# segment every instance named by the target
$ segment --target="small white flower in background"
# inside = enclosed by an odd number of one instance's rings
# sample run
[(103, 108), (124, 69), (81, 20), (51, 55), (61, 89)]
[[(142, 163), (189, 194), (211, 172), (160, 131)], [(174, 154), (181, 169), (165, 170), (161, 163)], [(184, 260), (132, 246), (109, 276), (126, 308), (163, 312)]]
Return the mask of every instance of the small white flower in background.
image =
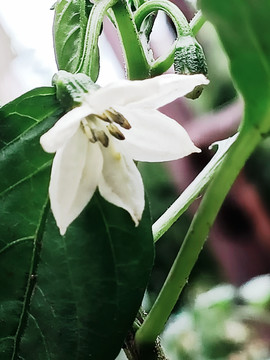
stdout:
[(156, 109), (192, 91), (195, 86), (209, 83), (203, 75), (177, 75), (171, 74), (140, 81), (133, 81), (123, 80), (100, 89), (90, 94), (86, 94), (81, 105), (74, 108), (66, 114), (46, 133), (40, 139), (41, 144), (46, 152), (56, 152), (53, 162), (49, 191), (52, 210), (61, 234), (65, 234), (67, 227), (81, 212), (90, 200), (97, 188), (102, 196), (108, 201), (128, 211), (137, 226), (140, 221), (144, 207), (144, 190), (141, 176), (133, 160), (151, 162), (157, 162), (178, 159), (191, 153), (200, 151), (192, 142), (185, 130), (176, 121), (161, 113)]

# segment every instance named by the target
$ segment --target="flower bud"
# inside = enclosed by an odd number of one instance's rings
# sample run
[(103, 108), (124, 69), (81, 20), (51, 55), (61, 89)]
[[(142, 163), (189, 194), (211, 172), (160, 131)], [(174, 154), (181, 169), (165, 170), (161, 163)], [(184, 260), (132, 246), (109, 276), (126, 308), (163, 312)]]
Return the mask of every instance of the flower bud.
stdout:
[(63, 70), (61, 70), (55, 74), (52, 80), (52, 84), (56, 87), (56, 96), (62, 106), (66, 109), (70, 109), (75, 106), (77, 106), (81, 104), (86, 93), (91, 93), (92, 91), (96, 91), (99, 87), (97, 84), (93, 83), (91, 79), (86, 75), (82, 73), (72, 74)]
[[(203, 50), (201, 46), (194, 37), (190, 36), (184, 36), (180, 37), (176, 44), (176, 47), (174, 59), (174, 67), (175, 73), (188, 75), (199, 74), (207, 75), (207, 66)], [(203, 85), (195, 87), (193, 91), (186, 95), (187, 98), (195, 99), (199, 97), (203, 89)]]

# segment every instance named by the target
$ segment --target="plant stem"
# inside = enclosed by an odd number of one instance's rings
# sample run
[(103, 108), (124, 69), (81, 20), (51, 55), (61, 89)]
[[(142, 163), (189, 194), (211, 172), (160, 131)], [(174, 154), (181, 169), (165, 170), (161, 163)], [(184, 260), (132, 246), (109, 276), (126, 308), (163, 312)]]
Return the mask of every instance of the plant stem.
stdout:
[(164, 57), (164, 56), (158, 58), (151, 67), (150, 72), (152, 77), (163, 74), (165, 72), (170, 68), (174, 61), (175, 49), (175, 43), (174, 43), (171, 48), (169, 53)]
[(124, 346), (124, 351), (128, 360), (168, 360), (162, 349), (159, 339), (155, 341), (154, 345), (147, 346), (140, 348), (138, 348), (138, 347), (134, 340), (134, 334), (130, 332), (126, 338)]
[(169, 1), (159, 0), (152, 0), (146, 2), (142, 5), (139, 8), (136, 12), (134, 18), (138, 30), (139, 30), (143, 21), (149, 14), (158, 10), (164, 11), (172, 20), (175, 26), (178, 37), (188, 35), (192, 35), (190, 26), (186, 18), (178, 7)]
[(164, 213), (153, 225), (152, 230), (155, 243), (174, 223), (187, 209), (192, 202), (199, 196), (207, 185), (212, 179), (216, 173), (217, 168), (219, 167), (225, 156), (228, 150), (236, 138), (236, 134), (235, 136), (222, 141), (218, 142), (218, 149), (216, 153), (211, 160), (205, 167), (201, 172), (193, 181), (183, 192), (178, 198)]
[(257, 127), (250, 128), (243, 127), (237, 139), (228, 152), (213, 181), (210, 185), (192, 222), (179, 252), (162, 289), (156, 301), (141, 327), (137, 332), (136, 336), (136, 340), (139, 345), (144, 344), (153, 343), (162, 330), (183, 288), (187, 282), (191, 271), (199, 255), (209, 231), (224, 200), (231, 186), (247, 159), (261, 140), (261, 134)]
[(191, 28), (193, 35), (196, 36), (196, 35), (204, 24), (206, 20), (202, 14), (201, 10), (199, 10), (192, 19), (189, 24)]
[(137, 10), (144, 2), (144, 0), (134, 0), (133, 3), (134, 1), (134, 5)]
[(96, 3), (93, 7), (90, 14), (87, 25), (86, 33), (84, 43), (84, 49), (79, 67), (77, 73), (81, 72), (87, 75), (95, 82), (98, 76), (99, 72), (99, 57), (98, 40), (101, 30), (103, 19), (107, 11), (117, 0), (101, 0)]
[(118, 1), (112, 8), (114, 14), (122, 44), (124, 52), (126, 62), (127, 70), (127, 74), (128, 78), (132, 80), (148, 78), (150, 73), (150, 65), (149, 65), (134, 22), (133, 17), (126, 3), (127, 2)]
[[(163, 73), (169, 69), (174, 62), (175, 48), (175, 42), (171, 48), (168, 54), (164, 57), (164, 56), (157, 59), (151, 67), (151, 77), (159, 75)], [(188, 34), (192, 33), (193, 36), (196, 36), (199, 31), (205, 22), (206, 21), (200, 10), (198, 11), (189, 24), (190, 29), (186, 28), (186, 21), (182, 19), (179, 23), (181, 28), (185, 27)], [(135, 14), (135, 22), (137, 26), (140, 26), (144, 18), (143, 12), (140, 6), (140, 10)], [(150, 7), (151, 8), (148, 4), (143, 6), (149, 11)], [(151, 0), (151, 5), (153, 2)]]

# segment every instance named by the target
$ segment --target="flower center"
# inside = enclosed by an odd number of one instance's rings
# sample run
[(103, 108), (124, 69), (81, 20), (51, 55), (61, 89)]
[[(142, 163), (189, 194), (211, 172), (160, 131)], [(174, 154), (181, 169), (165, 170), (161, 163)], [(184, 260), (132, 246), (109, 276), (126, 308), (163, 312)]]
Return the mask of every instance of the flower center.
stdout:
[[(119, 140), (124, 140), (125, 138), (124, 134), (121, 131), (114, 123), (118, 125), (127, 130), (131, 128), (131, 126), (125, 117), (121, 114), (116, 111), (112, 108), (108, 108), (110, 109), (104, 111), (101, 115), (97, 114), (91, 114), (81, 120), (81, 124), (84, 132), (88, 138), (90, 142), (94, 143), (98, 141), (105, 147), (108, 147), (109, 143), (109, 137), (106, 133), (106, 129), (114, 137)], [(100, 120), (104, 122), (109, 123), (105, 126), (100, 124)]]

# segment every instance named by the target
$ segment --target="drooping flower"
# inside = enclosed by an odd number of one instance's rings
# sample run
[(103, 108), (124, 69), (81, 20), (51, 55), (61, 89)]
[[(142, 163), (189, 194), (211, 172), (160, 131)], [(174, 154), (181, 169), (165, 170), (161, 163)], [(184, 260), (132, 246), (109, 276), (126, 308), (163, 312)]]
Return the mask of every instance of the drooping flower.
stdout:
[(144, 207), (144, 189), (141, 176), (134, 161), (158, 162), (178, 159), (191, 153), (200, 151), (192, 142), (185, 130), (176, 121), (161, 113), (156, 109), (188, 93), (196, 86), (209, 83), (203, 75), (177, 75), (171, 74), (156, 77), (152, 79), (137, 81), (123, 80), (85, 95), (81, 104), (68, 112), (46, 133), (40, 139), (41, 144), (45, 151), (56, 153), (53, 161), (49, 191), (52, 211), (62, 235), (66, 232), (67, 227), (81, 212), (90, 200), (97, 188), (102, 196), (108, 201), (128, 211), (137, 226), (140, 221)]

